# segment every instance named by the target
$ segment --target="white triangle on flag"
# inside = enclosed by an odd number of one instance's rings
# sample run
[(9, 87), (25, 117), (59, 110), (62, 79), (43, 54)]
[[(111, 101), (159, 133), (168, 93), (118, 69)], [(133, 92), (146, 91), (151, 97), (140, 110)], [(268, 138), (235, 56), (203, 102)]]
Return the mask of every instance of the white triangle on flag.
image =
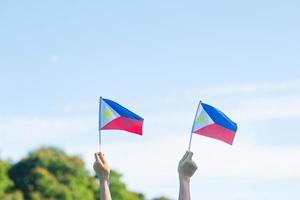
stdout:
[(202, 106), (203, 105), (199, 106), (199, 108), (197, 112), (193, 126), (192, 132), (194, 132), (198, 130), (211, 124), (214, 124), (214, 122), (203, 108)]
[(102, 128), (107, 124), (113, 120), (121, 116), (113, 109), (103, 100), (101, 100), (100, 119), (100, 128)]

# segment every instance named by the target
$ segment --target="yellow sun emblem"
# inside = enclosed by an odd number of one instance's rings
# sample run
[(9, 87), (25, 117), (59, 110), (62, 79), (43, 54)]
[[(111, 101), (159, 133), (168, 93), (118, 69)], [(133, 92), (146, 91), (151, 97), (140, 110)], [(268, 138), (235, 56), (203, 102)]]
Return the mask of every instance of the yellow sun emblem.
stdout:
[(112, 116), (112, 112), (108, 109), (107, 108), (104, 112), (104, 115), (106, 119), (108, 119)]
[(198, 119), (198, 120), (200, 124), (204, 124), (206, 120), (206, 116), (204, 115), (200, 115)]

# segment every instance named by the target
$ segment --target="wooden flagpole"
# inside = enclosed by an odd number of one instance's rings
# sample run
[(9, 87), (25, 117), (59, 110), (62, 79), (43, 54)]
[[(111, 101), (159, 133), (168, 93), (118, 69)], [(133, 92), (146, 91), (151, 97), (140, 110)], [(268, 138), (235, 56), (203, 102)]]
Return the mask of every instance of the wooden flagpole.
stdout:
[(195, 122), (199, 108), (202, 102), (201, 100), (200, 100), (198, 105), (194, 119), (194, 120), (191, 132), (190, 137), (188, 149), (189, 152), (191, 148), (191, 146), (193, 133), (194, 125), (195, 127)]
[(102, 140), (101, 135), (101, 110), (102, 98), (100, 95), (99, 102), (99, 129), (98, 127), (99, 135), (99, 147), (100, 153), (102, 149), (101, 148), (101, 142), (102, 142), (101, 138)]

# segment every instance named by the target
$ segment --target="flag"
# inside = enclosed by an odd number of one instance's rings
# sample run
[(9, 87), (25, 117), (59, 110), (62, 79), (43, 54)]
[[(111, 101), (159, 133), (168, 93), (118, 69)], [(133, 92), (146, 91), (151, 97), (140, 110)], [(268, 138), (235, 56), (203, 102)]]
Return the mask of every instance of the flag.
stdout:
[(99, 130), (122, 130), (126, 131), (140, 135), (142, 135), (142, 131), (143, 123), (144, 119), (117, 103), (111, 100), (103, 98), (100, 98), (99, 115)]
[(237, 129), (237, 124), (227, 117), (224, 113), (210, 105), (200, 102), (194, 122), (192, 130), (192, 133), (194, 133), (213, 138), (220, 140), (231, 145), (232, 145)]

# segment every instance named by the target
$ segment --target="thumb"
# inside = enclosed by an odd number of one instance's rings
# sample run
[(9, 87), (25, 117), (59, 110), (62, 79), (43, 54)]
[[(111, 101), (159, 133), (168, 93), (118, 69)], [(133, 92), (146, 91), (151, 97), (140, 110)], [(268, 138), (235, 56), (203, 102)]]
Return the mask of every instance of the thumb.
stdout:
[(107, 162), (105, 158), (103, 153), (101, 152), (99, 155), (100, 158), (102, 163), (106, 164)]
[(186, 159), (188, 155), (188, 151), (186, 151), (186, 152), (182, 158), (181, 158), (180, 162), (182, 162)]
[(98, 153), (95, 153), (94, 155), (95, 157), (95, 159), (98, 163), (99, 161)]
[(95, 159), (97, 163), (98, 163), (102, 166), (103, 166), (103, 162), (102, 162), (101, 158), (100, 154), (101, 156), (101, 152), (99, 153), (95, 153)]
[(188, 152), (187, 159), (192, 160), (193, 152), (189, 151)]

